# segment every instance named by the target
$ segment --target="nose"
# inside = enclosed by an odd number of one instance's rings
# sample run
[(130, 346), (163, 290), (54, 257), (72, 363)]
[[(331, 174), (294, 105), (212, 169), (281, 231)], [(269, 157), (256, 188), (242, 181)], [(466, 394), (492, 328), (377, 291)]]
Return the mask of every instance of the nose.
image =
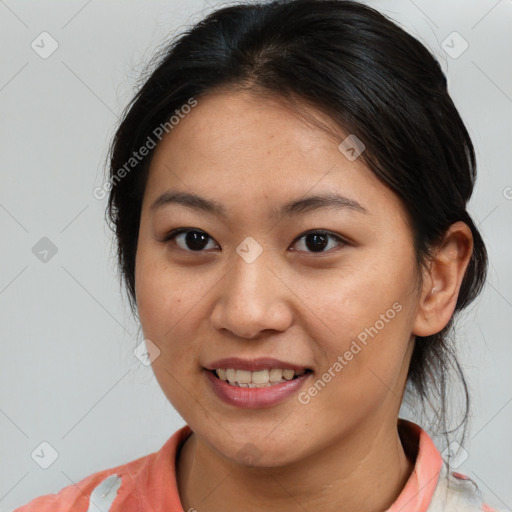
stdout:
[(290, 327), (293, 321), (292, 303), (294, 294), (272, 266), (270, 259), (263, 253), (254, 261), (249, 263), (235, 253), (234, 262), (218, 289), (218, 298), (212, 312), (211, 320), (214, 328), (221, 331), (225, 330), (230, 331), (236, 337), (247, 339), (259, 339), (265, 331), (271, 331), (284, 332)]

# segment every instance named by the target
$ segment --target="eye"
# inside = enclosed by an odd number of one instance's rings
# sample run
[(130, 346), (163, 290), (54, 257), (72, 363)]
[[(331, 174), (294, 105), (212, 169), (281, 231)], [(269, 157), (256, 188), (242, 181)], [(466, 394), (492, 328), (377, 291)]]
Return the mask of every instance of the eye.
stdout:
[(192, 228), (179, 228), (168, 233), (162, 242), (168, 242), (174, 239), (179, 248), (189, 252), (200, 252), (207, 248), (208, 248), (208, 239), (213, 240), (208, 234), (200, 230)]
[[(178, 247), (188, 252), (201, 252), (206, 249), (218, 247), (218, 244), (213, 247), (208, 247), (209, 239), (213, 244), (213, 239), (205, 232), (201, 230), (193, 228), (178, 228), (168, 233), (162, 241), (166, 243), (173, 240)], [(294, 240), (293, 245), (298, 244), (302, 246), (298, 249), (292, 249), (292, 251), (303, 251), (315, 253), (324, 253), (333, 248), (333, 244), (328, 241), (333, 239), (341, 247), (348, 245), (346, 241), (339, 236), (323, 230), (315, 230), (304, 233)]]
[(337, 241), (340, 246), (345, 246), (349, 244), (339, 236), (338, 236), (323, 230), (315, 230), (303, 234), (298, 237), (294, 243), (297, 242), (302, 248), (298, 250), (303, 250), (304, 247), (314, 253), (322, 253), (329, 252), (324, 248), (328, 247), (328, 250), (332, 249), (333, 245), (329, 247), (329, 239)]

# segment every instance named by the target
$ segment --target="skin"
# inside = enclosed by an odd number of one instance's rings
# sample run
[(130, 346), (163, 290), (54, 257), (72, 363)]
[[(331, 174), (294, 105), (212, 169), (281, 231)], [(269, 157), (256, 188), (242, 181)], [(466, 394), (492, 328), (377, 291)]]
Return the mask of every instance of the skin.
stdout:
[[(396, 423), (415, 337), (439, 332), (452, 316), (459, 288), (472, 248), (470, 229), (463, 223), (453, 224), (426, 270), (420, 287), (420, 271), (414, 256), (412, 234), (402, 202), (368, 170), (361, 158), (350, 162), (337, 148), (345, 136), (325, 114), (303, 107), (337, 134), (336, 138), (305, 120), (280, 100), (263, 100), (251, 92), (220, 91), (198, 99), (198, 104), (160, 143), (152, 160), (143, 202), (136, 260), (136, 297), (143, 334), (162, 350), (152, 367), (163, 392), (194, 432), (183, 445), (177, 461), (177, 484), (184, 510), (209, 511), (262, 510), (301, 511), (305, 510), (378, 512), (387, 509), (400, 494), (414, 466), (404, 453)], [(245, 358), (276, 357), (314, 370), (303, 390), (310, 386), (349, 349), (352, 341), (398, 301), (403, 309), (305, 406), (293, 395), (277, 406), (253, 410), (234, 407), (217, 399), (202, 368), (215, 359), (232, 356)], [(325, 209), (289, 217), (270, 218), (270, 211), (286, 202), (324, 191), (336, 192), (358, 202), (366, 211)], [(154, 211), (150, 207), (156, 197), (169, 190), (194, 193), (222, 204), (227, 213), (225, 218), (173, 203)], [(191, 251), (183, 236), (163, 242), (167, 233), (180, 226), (204, 231), (210, 237), (203, 252)], [(322, 254), (307, 248), (305, 238), (297, 240), (305, 231), (323, 229), (349, 242), (345, 244), (332, 237)], [(249, 235), (264, 249), (261, 255), (249, 264), (237, 254), (236, 247)], [(251, 463), (240, 457), (249, 442), (256, 447), (258, 455)]]

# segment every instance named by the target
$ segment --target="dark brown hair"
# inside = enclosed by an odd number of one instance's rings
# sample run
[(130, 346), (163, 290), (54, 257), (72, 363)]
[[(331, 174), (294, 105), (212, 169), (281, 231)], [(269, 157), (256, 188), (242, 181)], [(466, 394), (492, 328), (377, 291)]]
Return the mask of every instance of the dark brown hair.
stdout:
[[(135, 258), (142, 200), (153, 149), (119, 180), (119, 171), (154, 134), (155, 129), (168, 121), (170, 116), (193, 98), (199, 101), (202, 95), (221, 87), (249, 88), (257, 93), (300, 99), (326, 113), (346, 131), (364, 141), (366, 149), (362, 157), (377, 177), (400, 197), (410, 217), (418, 264), (423, 265), (450, 225), (461, 220), (470, 227), (474, 241), (474, 250), (457, 300), (456, 313), (466, 307), (480, 292), (486, 276), (487, 256), (484, 243), (466, 208), (475, 184), (475, 154), (469, 134), (447, 90), (447, 82), (438, 62), (422, 44), (379, 12), (357, 2), (340, 0), (296, 0), (241, 4), (217, 10), (166, 46), (157, 56), (154, 67), (126, 111), (113, 140), (110, 155), (110, 193), (108, 203), (108, 216), (116, 236), (120, 272), (128, 291), (132, 310), (136, 312), (135, 283)], [(446, 431), (446, 408), (450, 368), (459, 378), (466, 398), (462, 424), (467, 424), (469, 401), (466, 384), (449, 335), (453, 325), (453, 320), (438, 334), (416, 339), (408, 377), (408, 388), (425, 403), (437, 396), (439, 405), (433, 409)]]

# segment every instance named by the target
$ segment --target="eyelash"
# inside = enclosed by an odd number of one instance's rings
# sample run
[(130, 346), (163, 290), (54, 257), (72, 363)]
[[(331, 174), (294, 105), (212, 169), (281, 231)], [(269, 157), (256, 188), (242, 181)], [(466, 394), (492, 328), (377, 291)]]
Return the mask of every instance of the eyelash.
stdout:
[[(319, 229), (307, 231), (296, 237), (292, 243), (292, 245), (309, 235), (314, 234), (326, 235), (336, 240), (340, 245), (342, 247), (350, 245), (348, 241), (335, 234), (325, 230)], [(215, 240), (205, 232), (196, 228), (177, 228), (169, 232), (161, 242), (164, 243), (168, 243), (179, 235), (188, 232), (197, 232), (206, 235), (211, 240)], [(205, 252), (204, 249), (195, 251), (178, 247), (181, 250), (186, 252), (199, 254)], [(304, 251), (310, 254), (317, 255), (321, 255), (330, 253), (331, 249), (327, 251), (316, 252), (310, 251)], [(297, 253), (301, 251), (293, 251)]]

